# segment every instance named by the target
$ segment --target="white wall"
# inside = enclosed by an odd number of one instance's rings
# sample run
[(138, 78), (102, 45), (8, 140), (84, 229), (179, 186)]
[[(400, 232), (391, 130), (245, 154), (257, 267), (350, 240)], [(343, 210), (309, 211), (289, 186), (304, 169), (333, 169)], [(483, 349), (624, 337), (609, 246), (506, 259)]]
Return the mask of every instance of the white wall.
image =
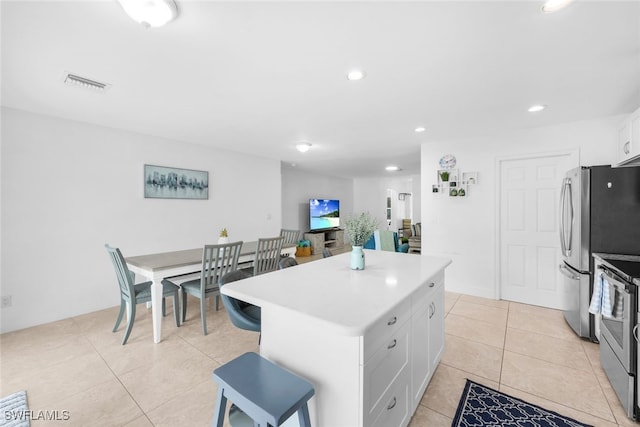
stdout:
[[(497, 278), (496, 269), (496, 160), (501, 157), (579, 149), (581, 165), (611, 164), (614, 160), (616, 126), (621, 122), (623, 115), (602, 119), (564, 124), (560, 126), (533, 129), (488, 137), (424, 143), (421, 148), (422, 210), (422, 254), (441, 254), (452, 258), (453, 262), (446, 270), (446, 290), (494, 298)], [(430, 190), (437, 181), (438, 159), (449, 152), (457, 157), (457, 168), (461, 171), (478, 171), (478, 184), (469, 187), (466, 198), (449, 197), (445, 194), (433, 194)]]
[[(386, 229), (386, 206), (387, 190), (393, 190), (395, 195), (392, 199), (392, 215), (399, 214), (397, 207), (398, 201), (397, 194), (401, 192), (412, 194), (413, 202), (413, 223), (421, 222), (421, 201), (422, 199), (420, 175), (413, 175), (409, 176), (366, 178), (358, 178), (354, 180), (354, 212), (368, 212), (377, 218), (380, 225), (380, 229)], [(391, 230), (397, 231), (401, 226), (401, 221), (402, 217), (400, 214), (391, 225)]]
[(341, 227), (346, 216), (353, 212), (353, 180), (349, 179), (322, 175), (302, 171), (282, 164), (282, 222), (283, 228), (292, 229), (298, 229), (304, 232), (309, 231), (309, 199), (313, 198), (334, 199), (340, 199)]
[[(2, 333), (120, 304), (114, 271), (104, 247), (105, 242), (120, 247), (125, 256), (190, 248), (216, 242), (220, 228), (226, 227), (232, 240), (253, 240), (263, 236), (278, 235), (281, 224), (281, 181), (280, 162), (231, 152), (3, 108), (2, 113), (2, 201), (2, 247), (1, 294), (13, 296), (13, 306), (1, 311)], [(209, 171), (209, 200), (183, 200), (145, 199), (143, 195), (143, 164), (151, 164)]]

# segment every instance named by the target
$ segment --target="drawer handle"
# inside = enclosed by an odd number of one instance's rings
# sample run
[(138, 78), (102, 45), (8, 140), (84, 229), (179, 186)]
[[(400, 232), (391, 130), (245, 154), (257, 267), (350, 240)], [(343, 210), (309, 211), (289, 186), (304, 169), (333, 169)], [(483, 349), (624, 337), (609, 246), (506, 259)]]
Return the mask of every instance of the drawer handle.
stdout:
[(392, 409), (396, 406), (397, 402), (397, 400), (395, 396), (394, 396), (392, 400), (387, 407), (387, 410), (391, 410)]
[(394, 325), (397, 321), (397, 317), (395, 315), (393, 318), (389, 320), (387, 324), (388, 324), (388, 326)]
[(435, 285), (434, 281), (433, 283), (432, 281), (429, 285), (430, 288), (433, 288)]
[(630, 141), (627, 141), (624, 145), (624, 152), (625, 154), (629, 154), (630, 150)]
[(395, 338), (388, 346), (387, 348), (390, 349), (394, 348), (397, 344), (397, 340)]

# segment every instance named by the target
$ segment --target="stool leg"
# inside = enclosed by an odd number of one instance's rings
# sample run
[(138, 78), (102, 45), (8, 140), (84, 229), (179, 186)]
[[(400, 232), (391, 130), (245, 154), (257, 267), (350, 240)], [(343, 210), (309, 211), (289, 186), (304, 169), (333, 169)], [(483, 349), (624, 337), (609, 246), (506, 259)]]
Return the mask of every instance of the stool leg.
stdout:
[(298, 411), (298, 415), (299, 423), (301, 427), (311, 427), (310, 418), (308, 407), (307, 403), (306, 403), (300, 407)]
[(213, 423), (213, 427), (223, 427), (224, 418), (226, 407), (227, 398), (224, 395), (224, 391), (223, 386), (219, 385), (217, 398), (217, 402), (214, 415)]

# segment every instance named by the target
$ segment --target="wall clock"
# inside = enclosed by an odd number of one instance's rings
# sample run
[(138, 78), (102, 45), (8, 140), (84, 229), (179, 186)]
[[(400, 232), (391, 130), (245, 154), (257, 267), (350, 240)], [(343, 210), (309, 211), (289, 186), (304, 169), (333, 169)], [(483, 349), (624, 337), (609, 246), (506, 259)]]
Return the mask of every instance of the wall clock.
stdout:
[(446, 154), (440, 158), (439, 163), (440, 167), (444, 169), (449, 169), (455, 167), (456, 163), (456, 157), (451, 154)]

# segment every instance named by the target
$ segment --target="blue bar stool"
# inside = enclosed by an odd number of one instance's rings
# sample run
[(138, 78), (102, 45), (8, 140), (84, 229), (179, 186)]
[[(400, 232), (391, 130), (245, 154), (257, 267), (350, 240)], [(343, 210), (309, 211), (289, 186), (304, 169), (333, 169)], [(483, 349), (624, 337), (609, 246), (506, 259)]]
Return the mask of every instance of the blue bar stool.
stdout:
[(255, 353), (248, 352), (214, 370), (213, 376), (218, 385), (218, 393), (213, 423), (213, 427), (223, 427), (227, 399), (231, 400), (239, 409), (252, 419), (256, 426), (265, 427), (269, 426), (278, 427), (297, 411), (300, 427), (311, 427), (307, 402), (314, 395), (315, 391), (312, 384), (265, 359)]

